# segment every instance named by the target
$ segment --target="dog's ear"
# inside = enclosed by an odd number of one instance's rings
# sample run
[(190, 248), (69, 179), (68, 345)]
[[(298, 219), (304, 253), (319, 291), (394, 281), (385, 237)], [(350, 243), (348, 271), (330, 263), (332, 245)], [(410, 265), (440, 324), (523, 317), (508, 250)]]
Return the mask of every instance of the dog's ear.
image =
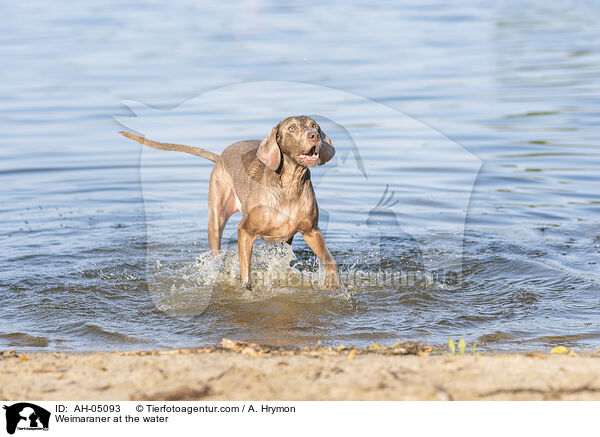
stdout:
[(335, 149), (331, 141), (327, 135), (322, 131), (319, 126), (319, 131), (322, 141), (320, 150), (319, 155), (319, 161), (318, 165), (322, 165), (326, 163), (332, 159), (335, 154)]
[(261, 143), (257, 151), (257, 157), (268, 167), (275, 171), (277, 171), (281, 163), (281, 151), (277, 139), (279, 128), (279, 124), (273, 128), (269, 134)]

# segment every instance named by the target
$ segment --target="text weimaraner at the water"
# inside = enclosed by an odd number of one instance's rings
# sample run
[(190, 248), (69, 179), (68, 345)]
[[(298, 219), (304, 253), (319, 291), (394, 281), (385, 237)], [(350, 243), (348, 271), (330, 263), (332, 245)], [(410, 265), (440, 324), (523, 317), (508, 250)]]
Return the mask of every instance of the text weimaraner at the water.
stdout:
[(211, 175), (208, 196), (209, 216), (208, 235), (210, 247), (215, 254), (220, 250), (222, 233), (228, 219), (238, 210), (243, 216), (238, 226), (238, 241), (241, 279), (247, 288), (251, 289), (250, 274), (250, 261), (253, 244), (258, 236), (267, 241), (287, 241), (290, 245), (295, 234), (300, 232), (308, 245), (326, 266), (326, 287), (339, 289), (340, 283), (337, 265), (328, 250), (318, 224), (319, 212), (308, 168), (328, 162), (336, 152), (330, 140), (315, 121), (306, 116), (297, 116), (284, 119), (274, 127), (264, 140), (247, 140), (232, 144), (219, 155), (200, 148), (182, 145), (155, 142), (127, 132), (120, 132), (125, 136), (155, 149), (180, 151), (200, 156), (215, 162)]

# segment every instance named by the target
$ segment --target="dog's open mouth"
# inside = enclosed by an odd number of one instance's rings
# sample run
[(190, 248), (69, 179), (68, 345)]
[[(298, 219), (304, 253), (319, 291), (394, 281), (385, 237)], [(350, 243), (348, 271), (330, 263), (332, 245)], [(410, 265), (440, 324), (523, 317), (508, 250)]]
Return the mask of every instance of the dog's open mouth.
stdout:
[(313, 146), (306, 154), (298, 155), (298, 160), (302, 163), (306, 165), (315, 165), (317, 162), (319, 158), (319, 154), (316, 146)]

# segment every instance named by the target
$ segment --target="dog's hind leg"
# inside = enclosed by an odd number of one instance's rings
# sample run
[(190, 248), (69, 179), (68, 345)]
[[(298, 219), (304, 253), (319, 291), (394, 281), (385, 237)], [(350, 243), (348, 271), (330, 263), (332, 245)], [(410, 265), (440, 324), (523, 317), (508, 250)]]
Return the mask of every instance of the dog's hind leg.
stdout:
[(216, 255), (221, 248), (221, 243), (223, 231), (228, 220), (238, 209), (238, 204), (237, 200), (231, 179), (227, 173), (217, 164), (211, 174), (209, 186), (208, 201), (209, 213), (208, 234), (209, 244), (212, 252)]

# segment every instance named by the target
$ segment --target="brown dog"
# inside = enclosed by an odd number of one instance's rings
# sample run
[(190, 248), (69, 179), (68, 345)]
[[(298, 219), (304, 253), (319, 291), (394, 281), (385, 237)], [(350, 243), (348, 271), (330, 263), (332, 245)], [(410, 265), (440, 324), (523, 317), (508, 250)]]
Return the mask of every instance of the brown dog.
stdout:
[(220, 156), (200, 148), (182, 145), (155, 142), (127, 132), (121, 132), (124, 136), (156, 149), (181, 151), (203, 157), (215, 163), (210, 179), (208, 198), (209, 214), (208, 236), (211, 249), (215, 254), (220, 250), (222, 233), (228, 219), (238, 210), (243, 216), (238, 225), (238, 240), (241, 280), (250, 289), (250, 261), (253, 244), (258, 236), (267, 241), (287, 241), (290, 245), (296, 232), (301, 232), (307, 244), (326, 266), (326, 288), (340, 288), (340, 283), (337, 265), (326, 247), (323, 236), (318, 227), (319, 212), (308, 168), (328, 162), (336, 152), (330, 140), (315, 121), (305, 116), (287, 117), (274, 127), (264, 140), (248, 140), (235, 143), (226, 148)]

